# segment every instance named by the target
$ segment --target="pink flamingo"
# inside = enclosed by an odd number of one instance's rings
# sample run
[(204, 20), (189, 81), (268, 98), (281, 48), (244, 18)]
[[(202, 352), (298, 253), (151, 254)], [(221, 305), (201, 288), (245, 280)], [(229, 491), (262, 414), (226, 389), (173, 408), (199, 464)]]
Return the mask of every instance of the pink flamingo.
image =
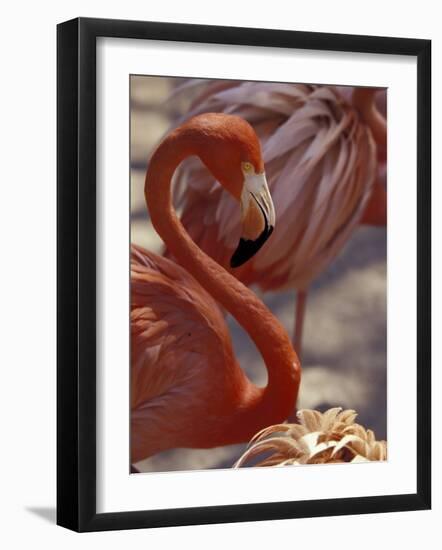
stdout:
[[(377, 177), (378, 163), (386, 160), (386, 121), (374, 106), (375, 89), (359, 88), (353, 90), (352, 105), (333, 87), (253, 82), (222, 81), (205, 85), (190, 107), (190, 116), (209, 110), (236, 114), (248, 120), (254, 127), (263, 145), (263, 156), (278, 219), (271, 245), (267, 244), (252, 260), (232, 273), (246, 285), (257, 284), (262, 290), (297, 289), (294, 344), (300, 355), (307, 289), (314, 278), (323, 271), (341, 250), (359, 223), (384, 225), (386, 221), (386, 191), (381, 175)], [(222, 192), (215, 179), (197, 159), (189, 159), (179, 170), (176, 178), (175, 199), (181, 211), (181, 221), (189, 233), (202, 249), (226, 268), (240, 229), (240, 221), (233, 199)], [(195, 86), (191, 80), (183, 87)]]
[[(232, 263), (239, 266), (253, 256), (271, 234), (275, 221), (275, 215), (265, 176), (259, 141), (251, 126), (239, 117), (222, 114), (205, 114), (193, 118), (168, 135), (152, 156), (146, 176), (145, 197), (153, 225), (180, 265), (135, 246), (132, 247), (131, 280), (131, 461), (136, 462), (161, 451), (177, 447), (206, 448), (248, 441), (259, 429), (287, 418), (295, 406), (300, 382), (300, 364), (286, 331), (255, 294), (204, 253), (187, 234), (172, 207), (170, 181), (177, 166), (189, 155), (197, 155), (213, 175), (241, 206), (242, 232), (238, 246), (232, 257)], [(230, 312), (248, 333), (261, 353), (268, 372), (268, 385), (259, 389), (247, 378), (235, 359), (228, 330), (216, 302)]]

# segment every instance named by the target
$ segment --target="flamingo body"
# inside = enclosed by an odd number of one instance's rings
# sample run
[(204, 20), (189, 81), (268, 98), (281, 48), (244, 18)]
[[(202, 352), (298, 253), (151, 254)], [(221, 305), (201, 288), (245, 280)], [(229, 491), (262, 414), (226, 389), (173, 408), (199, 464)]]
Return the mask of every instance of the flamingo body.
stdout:
[(132, 454), (134, 462), (171, 447), (188, 447), (207, 448), (221, 444), (228, 433), (232, 412), (243, 405), (246, 397), (251, 398), (257, 390), (244, 375), (234, 356), (230, 336), (223, 316), (214, 300), (189, 273), (175, 263), (136, 246), (132, 246), (131, 257), (131, 390)]
[[(221, 86), (217, 83), (206, 85), (193, 104), (189, 116), (209, 110), (227, 112), (242, 116), (253, 125), (263, 145), (263, 157), (278, 221), (270, 247), (268, 242), (253, 259), (241, 268), (232, 273), (247, 285), (256, 283), (264, 290), (277, 290), (286, 288), (307, 289), (311, 281), (328, 266), (330, 262), (340, 251), (363, 218), (368, 222), (375, 214), (378, 224), (382, 213), (379, 208), (368, 204), (375, 194), (377, 199), (381, 191), (375, 189), (377, 163), (375, 142), (371, 131), (358, 112), (334, 88), (278, 83), (242, 82), (228, 82)], [(240, 224), (239, 215), (233, 199), (224, 193), (213, 177), (196, 158), (186, 160), (178, 172), (175, 190), (176, 200), (182, 211), (181, 218), (186, 229), (203, 250), (225, 267), (237, 239)]]

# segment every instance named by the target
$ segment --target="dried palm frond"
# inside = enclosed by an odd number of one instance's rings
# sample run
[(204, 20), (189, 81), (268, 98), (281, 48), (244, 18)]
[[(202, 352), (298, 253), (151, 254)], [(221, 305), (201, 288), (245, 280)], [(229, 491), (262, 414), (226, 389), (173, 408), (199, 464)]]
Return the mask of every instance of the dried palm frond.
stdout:
[(300, 410), (297, 414), (300, 424), (282, 424), (271, 426), (262, 430), (253, 437), (247, 450), (233, 466), (237, 469), (257, 457), (264, 456), (264, 458), (254, 466), (274, 466), (352, 462), (383, 461), (387, 459), (387, 446), (386, 441), (377, 441), (374, 432), (354, 422), (357, 416), (356, 411), (337, 408), (332, 408), (323, 413), (313, 410)]

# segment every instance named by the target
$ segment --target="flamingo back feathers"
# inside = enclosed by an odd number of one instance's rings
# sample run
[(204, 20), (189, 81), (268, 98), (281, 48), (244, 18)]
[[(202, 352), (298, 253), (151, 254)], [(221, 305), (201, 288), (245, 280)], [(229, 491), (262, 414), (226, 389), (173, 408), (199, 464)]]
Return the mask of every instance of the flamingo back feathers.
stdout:
[[(276, 83), (242, 82), (231, 81), (220, 88), (216, 82), (202, 85), (201, 95), (194, 100), (189, 116), (208, 111), (228, 112), (243, 117), (253, 125), (263, 145), (263, 154), (268, 182), (276, 210), (276, 226), (273, 236), (243, 270), (234, 272), (245, 284), (258, 283), (263, 289), (288, 287), (305, 288), (330, 262), (340, 251), (360, 220), (371, 194), (376, 174), (376, 146), (370, 131), (351, 106), (332, 87)], [(225, 267), (240, 234), (240, 218), (237, 204), (221, 187), (198, 160), (194, 158), (184, 161), (175, 179), (175, 195), (177, 206), (181, 208), (183, 224), (202, 249)]]
[(223, 417), (231, 415), (234, 408), (241, 400), (248, 382), (234, 357), (229, 333), (223, 317), (217, 304), (190, 274), (173, 262), (133, 245), (131, 253), (131, 410), (132, 458), (134, 462), (170, 447), (210, 447), (219, 434)]

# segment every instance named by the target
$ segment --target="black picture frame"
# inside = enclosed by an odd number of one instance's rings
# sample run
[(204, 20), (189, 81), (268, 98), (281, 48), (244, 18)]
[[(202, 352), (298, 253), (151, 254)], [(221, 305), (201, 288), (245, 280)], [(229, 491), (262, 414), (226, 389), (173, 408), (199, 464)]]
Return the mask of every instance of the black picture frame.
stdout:
[[(431, 505), (431, 373), (431, 256), (431, 183), (430, 179), (431, 145), (431, 40), (334, 34), (148, 22), (79, 18), (59, 24), (57, 30), (57, 144), (58, 214), (57, 313), (58, 317), (57, 356), (57, 524), (76, 531), (91, 531), (292, 518), (418, 510), (429, 509)], [(201, 507), (110, 513), (96, 513), (96, 251), (96, 37), (110, 37), (221, 44), (259, 46), (414, 56), (417, 60), (417, 355), (417, 493), (368, 497)]]

